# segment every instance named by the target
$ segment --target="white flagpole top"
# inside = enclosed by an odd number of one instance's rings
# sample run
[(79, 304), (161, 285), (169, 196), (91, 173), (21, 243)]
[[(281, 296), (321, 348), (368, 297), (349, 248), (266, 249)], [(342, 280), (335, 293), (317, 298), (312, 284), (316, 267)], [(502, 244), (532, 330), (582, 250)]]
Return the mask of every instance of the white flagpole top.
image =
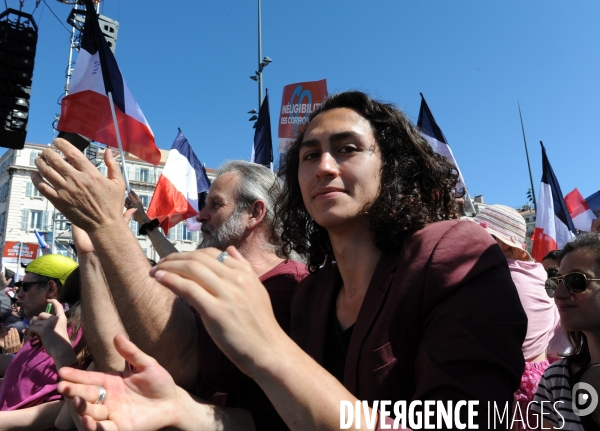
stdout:
[(118, 144), (121, 156), (121, 160), (123, 169), (122, 169), (126, 187), (127, 194), (128, 196), (131, 190), (128, 177), (128, 172), (126, 168), (125, 156), (121, 140), (120, 133), (117, 120), (113, 102), (112, 93), (108, 92), (107, 94), (109, 98), (110, 106), (117, 139)]

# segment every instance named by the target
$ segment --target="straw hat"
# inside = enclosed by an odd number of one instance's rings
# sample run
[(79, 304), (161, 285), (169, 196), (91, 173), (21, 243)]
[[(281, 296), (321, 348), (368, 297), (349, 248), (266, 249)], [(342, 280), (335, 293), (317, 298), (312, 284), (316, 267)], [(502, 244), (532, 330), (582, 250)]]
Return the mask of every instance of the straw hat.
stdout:
[(526, 222), (522, 215), (512, 208), (504, 205), (488, 205), (472, 219), (476, 222), (497, 239), (510, 246), (525, 251), (529, 255), (526, 250), (526, 245), (525, 241), (526, 233)]

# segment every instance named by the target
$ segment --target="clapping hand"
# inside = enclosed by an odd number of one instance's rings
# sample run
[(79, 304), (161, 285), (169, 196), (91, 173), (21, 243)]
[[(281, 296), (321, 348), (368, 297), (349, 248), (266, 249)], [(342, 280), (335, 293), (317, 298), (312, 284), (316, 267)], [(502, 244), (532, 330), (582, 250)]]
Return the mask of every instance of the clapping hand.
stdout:
[(36, 188), (63, 214), (74, 224), (84, 228), (89, 232), (102, 228), (120, 220), (125, 185), (118, 164), (114, 159), (110, 147), (105, 151), (104, 160), (108, 170), (108, 178), (104, 177), (88, 159), (75, 147), (64, 139), (58, 138), (53, 141), (56, 148), (64, 154), (65, 159), (51, 149), (45, 149), (35, 161), (38, 171), (32, 171), (31, 178)]
[[(17, 328), (11, 328), (6, 332), (4, 336), (0, 342), (0, 347), (2, 347), (7, 354), (14, 354), (18, 352), (22, 348), (23, 344), (21, 340)], [(0, 338), (2, 335), (0, 333)]]
[(223, 352), (246, 374), (253, 378), (255, 372), (275, 357), (274, 353), (283, 346), (279, 343), (289, 340), (275, 319), (269, 296), (250, 264), (234, 247), (227, 248), (228, 257), (217, 261), (222, 251), (212, 248), (203, 249), (185, 253), (174, 253), (161, 260), (158, 265), (150, 270), (150, 275), (177, 295), (187, 300), (198, 312), (211, 337)]

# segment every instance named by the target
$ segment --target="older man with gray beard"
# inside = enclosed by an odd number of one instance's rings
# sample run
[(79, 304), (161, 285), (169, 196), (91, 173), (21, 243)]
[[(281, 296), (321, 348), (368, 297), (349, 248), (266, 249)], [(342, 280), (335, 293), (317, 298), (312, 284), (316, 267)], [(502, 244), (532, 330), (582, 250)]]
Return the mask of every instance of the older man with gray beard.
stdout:
[[(208, 398), (217, 392), (227, 393), (227, 406), (246, 407), (247, 411), (240, 410), (227, 413), (227, 421), (248, 422), (248, 410), (255, 417), (255, 423), (261, 423), (260, 417), (271, 405), (258, 386), (238, 370), (220, 351), (206, 333), (200, 317), (169, 290), (149, 276), (150, 266), (135, 237), (122, 217), (124, 185), (119, 166), (109, 149), (104, 154), (109, 178), (104, 177), (76, 148), (63, 139), (56, 139), (54, 143), (65, 159), (51, 149), (46, 150), (35, 160), (39, 171), (32, 174), (33, 183), (74, 226), (74, 238), (78, 250), (83, 283), (84, 323), (89, 334), (88, 343), (99, 371), (123, 370), (124, 363), (111, 344), (115, 334), (124, 332), (144, 351), (154, 357), (173, 377), (176, 383), (204, 398)], [(265, 167), (241, 161), (232, 161), (222, 167), (207, 196), (207, 204), (198, 217), (204, 226), (202, 247), (214, 245), (224, 248), (233, 244), (249, 262), (269, 292), (276, 316), (281, 326), (287, 331), (289, 327), (291, 294), (298, 283), (307, 273), (306, 265), (279, 257), (280, 244), (274, 234), (274, 205), (280, 191), (278, 177)], [(214, 415), (222, 415), (216, 406)]]

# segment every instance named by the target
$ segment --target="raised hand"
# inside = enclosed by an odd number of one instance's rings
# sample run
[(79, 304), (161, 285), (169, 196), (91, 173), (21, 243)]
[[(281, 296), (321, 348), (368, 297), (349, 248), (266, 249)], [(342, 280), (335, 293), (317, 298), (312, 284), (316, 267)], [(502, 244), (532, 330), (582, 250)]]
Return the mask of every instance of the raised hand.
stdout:
[(234, 247), (228, 247), (229, 256), (222, 262), (217, 260), (221, 250), (210, 248), (184, 253), (172, 254), (159, 262), (157, 266), (150, 270), (150, 275), (177, 295), (189, 301), (199, 313), (208, 332), (224, 353), (245, 373), (252, 377), (257, 369), (267, 361), (271, 360), (278, 347), (278, 342), (288, 339), (275, 319), (268, 294), (251, 266)]
[(75, 225), (72, 225), (72, 229), (73, 241), (76, 248), (79, 256), (89, 253), (94, 253), (95, 249), (89, 236), (84, 230), (80, 228)]
[(141, 225), (150, 222), (151, 220), (146, 214), (144, 209), (143, 202), (135, 192), (132, 189), (125, 200), (125, 208), (132, 211), (132, 217)]
[(104, 156), (105, 163), (108, 169), (108, 178), (104, 177), (78, 149), (65, 140), (58, 138), (53, 143), (65, 156), (66, 160), (57, 153), (50, 149), (45, 149), (35, 162), (39, 172), (32, 172), (31, 177), (36, 188), (63, 214), (76, 225), (85, 228), (88, 232), (116, 221), (121, 222), (123, 196), (125, 187), (118, 164), (114, 159), (110, 149), (106, 150)]
[[(70, 368), (63, 368), (58, 372), (62, 381), (58, 386), (58, 391), (66, 397), (73, 398), (73, 404), (87, 430), (145, 430), (160, 429), (171, 426), (177, 426), (185, 412), (181, 410), (181, 399), (186, 397), (185, 392), (177, 387), (168, 372), (152, 358), (144, 353), (122, 335), (117, 335), (114, 340), (115, 346), (120, 355), (137, 370), (118, 373), (103, 373), (83, 371)], [(99, 397), (99, 385), (106, 390), (106, 397), (103, 404), (95, 404)]]
[(33, 318), (29, 330), (29, 336), (38, 336), (41, 340), (45, 350), (55, 361), (57, 368), (74, 364), (77, 360), (69, 338), (67, 330), (67, 318), (61, 304), (56, 300), (52, 298), (51, 302), (55, 311), (55, 315), (43, 312), (38, 316)]
[(22, 348), (23, 344), (21, 340), (17, 329), (13, 328), (10, 328), (4, 338), (3, 343), (4, 344), (3, 348), (6, 353), (10, 354), (14, 354), (18, 352)]

